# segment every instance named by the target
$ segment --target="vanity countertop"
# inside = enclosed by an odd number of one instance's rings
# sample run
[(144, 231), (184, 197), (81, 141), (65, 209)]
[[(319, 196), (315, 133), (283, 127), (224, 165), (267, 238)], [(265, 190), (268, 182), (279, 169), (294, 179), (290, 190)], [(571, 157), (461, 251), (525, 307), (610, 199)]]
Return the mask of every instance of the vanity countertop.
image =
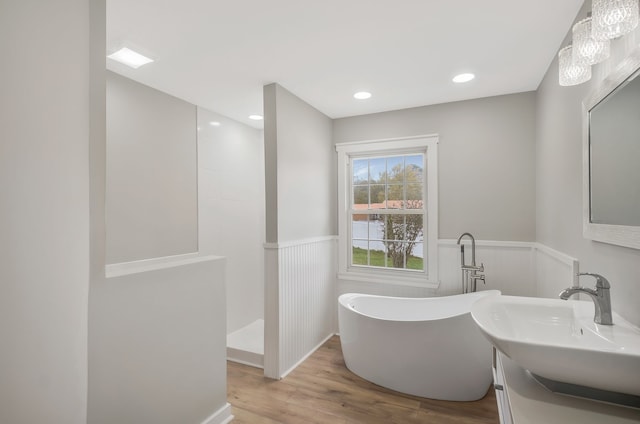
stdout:
[(504, 376), (505, 387), (514, 424), (568, 424), (572, 423), (589, 424), (636, 424), (640, 423), (640, 409), (636, 409), (613, 405), (600, 402), (553, 393), (541, 385), (525, 370), (501, 353), (500, 360)]

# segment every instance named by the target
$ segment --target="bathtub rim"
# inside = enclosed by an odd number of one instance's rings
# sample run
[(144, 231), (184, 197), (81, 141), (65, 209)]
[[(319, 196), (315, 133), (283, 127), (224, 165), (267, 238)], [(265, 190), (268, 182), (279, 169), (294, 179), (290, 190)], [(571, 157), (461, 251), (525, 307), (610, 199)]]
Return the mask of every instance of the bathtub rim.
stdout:
[(339, 306), (350, 312), (368, 319), (384, 322), (426, 322), (435, 321), (453, 318), (470, 314), (471, 307), (473, 302), (470, 304), (468, 309), (458, 313), (444, 314), (431, 318), (414, 319), (384, 318), (364, 313), (349, 306), (347, 300), (358, 297), (363, 297), (383, 299), (390, 299), (398, 301), (405, 301), (417, 302), (421, 301), (427, 303), (448, 298), (455, 298), (465, 296), (474, 295), (477, 297), (476, 301), (487, 296), (498, 296), (502, 295), (501, 291), (496, 289), (491, 289), (471, 293), (451, 295), (431, 297), (408, 297), (388, 296), (368, 294), (352, 292), (341, 294), (338, 298), (338, 302)]

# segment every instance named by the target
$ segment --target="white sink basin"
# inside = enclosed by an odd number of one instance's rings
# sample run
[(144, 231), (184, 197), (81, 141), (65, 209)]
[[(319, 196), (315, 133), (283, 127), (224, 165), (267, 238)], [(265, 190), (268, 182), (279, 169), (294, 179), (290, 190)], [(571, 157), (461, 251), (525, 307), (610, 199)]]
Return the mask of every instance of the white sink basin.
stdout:
[(481, 330), (494, 346), (522, 367), (537, 375), (550, 380), (632, 395), (640, 396), (640, 328), (634, 326), (613, 313), (614, 326), (598, 325), (593, 322), (594, 306), (592, 301), (580, 301), (507, 296), (487, 296), (474, 303), (471, 309), (471, 315)]

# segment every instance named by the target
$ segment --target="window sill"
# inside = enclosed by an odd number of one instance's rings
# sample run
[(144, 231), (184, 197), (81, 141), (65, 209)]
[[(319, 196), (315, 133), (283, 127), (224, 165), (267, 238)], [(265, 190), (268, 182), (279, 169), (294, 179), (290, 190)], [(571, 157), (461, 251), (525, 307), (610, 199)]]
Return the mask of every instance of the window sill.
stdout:
[(337, 276), (339, 280), (363, 282), (406, 286), (426, 288), (437, 289), (440, 283), (439, 281), (432, 281), (427, 279), (423, 276), (409, 276), (399, 275), (396, 273), (386, 273), (383, 271), (373, 272), (351, 271), (339, 272)]

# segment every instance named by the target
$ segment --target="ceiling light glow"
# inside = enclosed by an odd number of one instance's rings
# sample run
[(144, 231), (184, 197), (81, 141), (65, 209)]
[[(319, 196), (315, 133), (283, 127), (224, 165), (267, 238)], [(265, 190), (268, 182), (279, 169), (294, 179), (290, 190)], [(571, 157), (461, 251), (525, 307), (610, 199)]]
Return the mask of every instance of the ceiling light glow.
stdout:
[(263, 120), (263, 116), (259, 115), (251, 115), (250, 114), (249, 119), (257, 121)]
[(463, 73), (458, 75), (457, 75), (451, 80), (455, 83), (463, 83), (468, 82), (474, 79), (475, 75), (471, 73)]
[(221, 125), (221, 123), (217, 121), (213, 121), (209, 122), (210, 125), (216, 127), (217, 127)]
[(355, 99), (362, 100), (368, 99), (372, 97), (372, 95), (370, 92), (362, 91), (354, 94), (353, 96)]
[(109, 58), (124, 64), (132, 68), (136, 69), (143, 65), (153, 62), (153, 60), (145, 56), (125, 47), (124, 47), (119, 50), (107, 56)]

